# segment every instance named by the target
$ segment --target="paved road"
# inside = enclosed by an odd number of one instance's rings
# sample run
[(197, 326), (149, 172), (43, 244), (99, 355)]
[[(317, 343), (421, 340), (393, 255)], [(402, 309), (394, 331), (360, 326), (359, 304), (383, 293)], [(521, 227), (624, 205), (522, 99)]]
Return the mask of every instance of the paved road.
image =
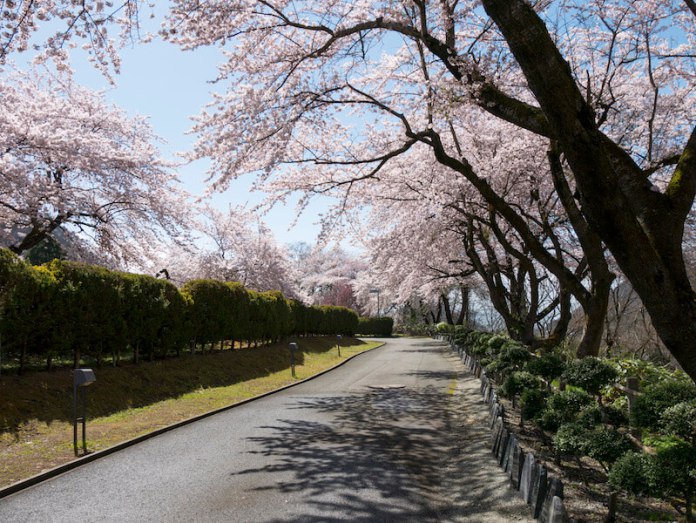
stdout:
[(487, 435), (483, 423), (483, 406), (469, 390), (475, 387), (474, 381), (461, 374), (461, 367), (441, 343), (430, 340), (390, 339), (385, 347), (360, 356), (344, 366), (317, 379), (164, 434), (84, 466), (0, 501), (0, 522), (29, 521), (139, 521), (320, 522), (425, 521), (527, 521), (527, 511), (509, 487), (486, 448)]

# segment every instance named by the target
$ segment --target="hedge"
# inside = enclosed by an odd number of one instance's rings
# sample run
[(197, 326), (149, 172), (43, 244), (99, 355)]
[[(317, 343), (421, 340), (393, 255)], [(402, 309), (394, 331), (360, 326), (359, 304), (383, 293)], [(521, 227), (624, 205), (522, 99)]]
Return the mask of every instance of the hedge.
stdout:
[(388, 337), (392, 335), (394, 320), (390, 317), (360, 317), (357, 330), (360, 334), (365, 335), (385, 336)]
[(111, 355), (116, 363), (124, 351), (130, 351), (136, 364), (141, 357), (153, 359), (181, 353), (182, 349), (193, 351), (225, 347), (225, 342), (245, 341), (251, 343), (277, 341), (290, 335), (353, 335), (358, 327), (358, 315), (345, 307), (311, 307), (286, 298), (279, 291), (257, 292), (245, 289), (240, 283), (198, 279), (188, 282), (179, 290), (170, 282), (145, 275), (125, 273), (80, 263), (58, 260), (34, 268), (6, 249), (0, 249), (0, 333), (4, 355), (19, 359), (22, 373), (28, 356), (44, 358), (49, 368), (55, 358), (72, 359), (76, 367), (84, 356), (93, 357), (100, 364), (105, 355)]

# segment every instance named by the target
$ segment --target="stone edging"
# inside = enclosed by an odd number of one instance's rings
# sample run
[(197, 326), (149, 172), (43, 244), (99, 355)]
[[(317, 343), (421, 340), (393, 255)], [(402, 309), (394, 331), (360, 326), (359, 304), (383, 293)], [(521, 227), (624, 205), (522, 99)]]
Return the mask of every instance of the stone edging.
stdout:
[(468, 371), (481, 380), (481, 393), (489, 408), (489, 426), (491, 430), (491, 449), (500, 466), (510, 478), (513, 487), (530, 507), (534, 518), (543, 523), (565, 523), (569, 520), (563, 503), (564, 495), (564, 486), (561, 480), (551, 475), (541, 461), (537, 460), (533, 453), (523, 451), (514, 432), (505, 425), (505, 407), (499, 402), (493, 384), (476, 358), (469, 354), (465, 348), (454, 343), (449, 337), (437, 336), (440, 340), (449, 342), (452, 350), (457, 352)]

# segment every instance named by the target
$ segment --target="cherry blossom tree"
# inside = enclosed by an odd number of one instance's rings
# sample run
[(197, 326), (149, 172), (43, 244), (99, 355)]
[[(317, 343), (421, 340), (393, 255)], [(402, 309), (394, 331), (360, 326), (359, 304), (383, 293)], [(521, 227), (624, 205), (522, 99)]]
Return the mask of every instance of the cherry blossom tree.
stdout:
[(360, 272), (367, 269), (367, 264), (359, 258), (351, 255), (338, 246), (323, 249), (318, 246), (313, 249), (307, 244), (296, 244), (293, 249), (294, 254), (293, 261), (300, 291), (300, 295), (307, 303), (315, 305), (334, 305), (357, 309), (358, 305), (353, 290), (353, 283)]
[(147, 272), (154, 273), (159, 272), (179, 285), (193, 279), (204, 278), (241, 282), (245, 287), (258, 291), (280, 290), (288, 298), (302, 297), (296, 282), (298, 277), (292, 264), (288, 250), (277, 244), (271, 232), (257, 214), (243, 206), (231, 206), (224, 212), (209, 206), (201, 207), (199, 216), (190, 223), (192, 242), (181, 247), (162, 246), (149, 260), (145, 268)]
[[(312, 194), (342, 188), (347, 195), (359, 180), (376, 177), (385, 164), (422, 143), (432, 148), (439, 161), (464, 175), (470, 160), (442, 138), (450, 122), (439, 115), (473, 103), (489, 114), (548, 140), (556, 172), (563, 172), (579, 213), (607, 246), (645, 304), (662, 339), (688, 373), (696, 377), (696, 351), (692, 350), (696, 326), (696, 301), (684, 267), (681, 236), (696, 190), (694, 111), (694, 15), (689, 2), (659, 1), (639, 3), (614, 0), (540, 2), (533, 7), (524, 0), (483, 0), (480, 9), (476, 2), (315, 2), (207, 2), (204, 9), (196, 2), (179, 0), (172, 12), (169, 26), (178, 31), (170, 37), (186, 48), (216, 44), (227, 46), (228, 61), (220, 67), (220, 81), (230, 81), (235, 87), (218, 97), (200, 117), (197, 130), (202, 134), (196, 154), (214, 157), (217, 187), (224, 187), (228, 180), (246, 172), (260, 171), (259, 183), (275, 190), (305, 190)], [(274, 169), (283, 163), (299, 167), (294, 184), (270, 176)], [(359, 133), (346, 115), (359, 110), (363, 122)]]
[(140, 258), (157, 238), (183, 239), (183, 230), (188, 221), (187, 196), (180, 188), (168, 165), (161, 159), (155, 145), (156, 139), (145, 119), (128, 117), (123, 111), (106, 103), (101, 95), (77, 86), (67, 77), (33, 73), (21, 74), (17, 73), (0, 82), (0, 211), (1, 235), (6, 246), (18, 254), (27, 251), (60, 228), (67, 234), (78, 234), (96, 251), (102, 251), (116, 260), (131, 261)]
[[(563, 336), (570, 317), (570, 291), (563, 285), (550, 283), (555, 278), (542, 265), (534, 261), (527, 246), (505, 221), (500, 222), (494, 207), (479, 195), (467, 178), (462, 177), (425, 157), (416, 162), (411, 157), (407, 171), (397, 160), (380, 172), (379, 186), (363, 190), (357, 189), (354, 197), (370, 203), (373, 216), (363, 232), (380, 231), (370, 243), (374, 266), (384, 274), (381, 280), (396, 291), (397, 302), (406, 302), (418, 295), (425, 303), (435, 301), (449, 323), (455, 323), (449, 304), (452, 291), (466, 304), (469, 289), (476, 284), (475, 273), (486, 284), (494, 304), (512, 336), (534, 345), (556, 345)], [(529, 184), (530, 173), (538, 173), (538, 166), (531, 165), (497, 179), (497, 191), (507, 210), (520, 218), (512, 208), (522, 209), (534, 204), (524, 213), (537, 230), (525, 226), (524, 232), (538, 244), (552, 243), (556, 254), (549, 254), (566, 273), (568, 266), (575, 266), (580, 273), (573, 279), (581, 288), (585, 273), (581, 250), (577, 259), (564, 260), (575, 246), (560, 236), (568, 236), (567, 226), (563, 229), (562, 212), (551, 219), (557, 199), (551, 186), (545, 194), (538, 184)], [(479, 139), (476, 146), (479, 150), (480, 167), (499, 174), (505, 167), (504, 154), (490, 155), (485, 146), (487, 139)], [(555, 318), (555, 328), (545, 341), (538, 339), (539, 325), (549, 318)], [(410, 180), (426, 178), (428, 172), (433, 179), (430, 184), (417, 187)], [(462, 307), (459, 314), (466, 314), (467, 309)]]
[[(31, 0), (6, 0), (2, 3), (0, 14), (3, 30), (0, 34), (0, 65), (4, 64), (13, 53), (31, 51), (37, 53), (40, 59), (52, 58), (63, 70), (67, 65), (70, 50), (77, 46), (75, 40), (83, 40), (82, 48), (88, 52), (90, 59), (101, 72), (109, 78), (112, 69), (118, 73), (120, 64), (119, 49), (122, 44), (133, 40), (139, 37), (139, 21), (143, 7), (154, 7), (153, 3), (136, 0), (121, 2), (83, 0), (79, 2), (64, 0), (50, 0), (38, 2)], [(118, 36), (112, 35), (113, 26), (119, 27)]]
[[(164, 33), (187, 50), (208, 44), (226, 47), (228, 61), (221, 65), (219, 83), (231, 85), (199, 117), (196, 129), (201, 137), (195, 155), (213, 157), (214, 188), (224, 188), (231, 178), (250, 172), (258, 173), (258, 184), (280, 198), (290, 192), (341, 194), (344, 203), (337, 212), (345, 212), (358, 182), (379, 177), (384, 167), (419, 146), (428, 147), (439, 162), (468, 179), (491, 205), (498, 195), (472, 168), (471, 150), (458, 146), (456, 120), (461, 112), (475, 105), (491, 116), (547, 140), (549, 175), (586, 255), (591, 244), (592, 257), (606, 245), (643, 302), (666, 346), (690, 375), (696, 377), (696, 351), (692, 350), (696, 327), (696, 300), (684, 266), (683, 231), (696, 194), (696, 146), (694, 74), (694, 2), (661, 0), (640, 3), (615, 0), (529, 2), (525, 0), (439, 1), (272, 1), (199, 2), (175, 0)], [(5, 54), (26, 45), (20, 35), (30, 33), (35, 16), (69, 20), (67, 35), (90, 37), (92, 27), (102, 32), (109, 18), (90, 15), (90, 4), (47, 4), (44, 12), (22, 2), (21, 17), (14, 16), (14, 1), (5, 15), (10, 21)], [(582, 296), (582, 288), (543, 249), (523, 233), (528, 215), (521, 222), (502, 203), (493, 205), (543, 266)], [(606, 287), (610, 275), (599, 264), (591, 271), (593, 288)], [(133, 27), (133, 9), (119, 23), (128, 30)], [(501, 147), (518, 146), (503, 140)]]

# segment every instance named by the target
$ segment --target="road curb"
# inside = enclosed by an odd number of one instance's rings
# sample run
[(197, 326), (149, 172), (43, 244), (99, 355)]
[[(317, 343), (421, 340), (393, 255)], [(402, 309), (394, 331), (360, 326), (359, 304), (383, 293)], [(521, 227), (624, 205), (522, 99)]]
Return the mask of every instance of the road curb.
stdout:
[(15, 483), (0, 489), (0, 499), (4, 498), (91, 462), (152, 438), (164, 433), (249, 403), (297, 386), (315, 379), (340, 367), (357, 357), (383, 347), (385, 343), (349, 357), (335, 365), (300, 381), (264, 393), (193, 417), (167, 426), (129, 440), (122, 442), (103, 450), (95, 452)]

